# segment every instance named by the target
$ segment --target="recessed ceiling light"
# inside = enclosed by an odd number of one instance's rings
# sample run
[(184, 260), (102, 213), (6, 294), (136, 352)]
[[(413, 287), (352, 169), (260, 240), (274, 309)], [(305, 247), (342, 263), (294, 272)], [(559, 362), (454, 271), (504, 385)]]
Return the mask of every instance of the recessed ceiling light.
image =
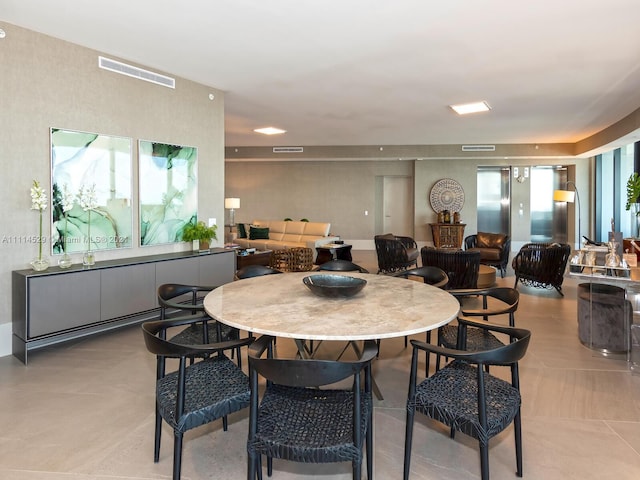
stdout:
[(270, 127), (264, 127), (266, 128), (262, 128), (254, 129), (255, 132), (260, 133), (267, 135), (273, 135), (286, 133), (286, 130), (278, 129), (280, 128)]
[(487, 102), (483, 101), (479, 102), (475, 102), (471, 103), (454, 105), (449, 106), (457, 113), (461, 115), (480, 112), (488, 111), (491, 109)]

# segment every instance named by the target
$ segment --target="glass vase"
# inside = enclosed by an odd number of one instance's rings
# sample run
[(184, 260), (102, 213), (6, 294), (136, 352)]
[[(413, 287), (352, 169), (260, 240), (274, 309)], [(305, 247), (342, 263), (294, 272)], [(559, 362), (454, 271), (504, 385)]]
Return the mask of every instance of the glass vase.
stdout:
[(95, 255), (93, 251), (89, 250), (88, 250), (84, 253), (83, 258), (83, 265), (86, 266), (91, 266), (95, 264)]
[(34, 271), (42, 271), (46, 270), (49, 266), (49, 264), (47, 260), (42, 258), (38, 258), (29, 263)]
[(62, 269), (66, 269), (72, 266), (72, 261), (71, 256), (66, 253), (64, 253), (58, 262), (58, 266)]
[(640, 238), (640, 203), (632, 203), (630, 207), (631, 212), (631, 238)]

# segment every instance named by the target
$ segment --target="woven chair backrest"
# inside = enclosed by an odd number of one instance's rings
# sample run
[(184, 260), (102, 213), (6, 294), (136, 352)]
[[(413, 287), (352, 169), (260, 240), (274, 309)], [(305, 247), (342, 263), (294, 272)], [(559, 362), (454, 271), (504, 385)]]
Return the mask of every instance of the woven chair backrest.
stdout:
[(446, 289), (476, 288), (478, 279), (480, 262), (480, 252), (476, 251), (448, 250), (438, 249), (423, 247), (421, 251), (422, 262), (424, 266), (434, 266), (444, 270), (449, 279)]

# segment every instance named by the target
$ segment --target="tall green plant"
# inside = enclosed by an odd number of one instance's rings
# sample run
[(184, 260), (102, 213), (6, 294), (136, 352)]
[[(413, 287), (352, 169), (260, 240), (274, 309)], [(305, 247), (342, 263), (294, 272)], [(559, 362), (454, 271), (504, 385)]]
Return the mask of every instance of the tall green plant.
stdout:
[[(627, 199), (626, 205), (625, 207), (627, 211), (630, 210), (632, 204), (638, 203), (638, 197), (640, 197), (640, 176), (638, 172), (634, 172), (629, 178), (626, 185)], [(640, 213), (640, 209), (636, 214), (639, 215)]]

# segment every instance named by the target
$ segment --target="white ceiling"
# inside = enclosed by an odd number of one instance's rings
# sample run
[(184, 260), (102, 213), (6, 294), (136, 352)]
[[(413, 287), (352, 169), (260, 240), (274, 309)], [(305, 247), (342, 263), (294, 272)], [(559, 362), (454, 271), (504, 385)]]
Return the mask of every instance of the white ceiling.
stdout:
[[(576, 142), (607, 127), (640, 107), (640, 0), (329, 0), (112, 0), (103, 3), (80, 0), (0, 0), (0, 20), (86, 46), (116, 57), (225, 91), (226, 146), (315, 145), (400, 145), (534, 143)], [(489, 113), (458, 117), (448, 108), (448, 104), (484, 100), (493, 107)], [(254, 128), (272, 125), (288, 130), (285, 135), (268, 137), (251, 132)]]

